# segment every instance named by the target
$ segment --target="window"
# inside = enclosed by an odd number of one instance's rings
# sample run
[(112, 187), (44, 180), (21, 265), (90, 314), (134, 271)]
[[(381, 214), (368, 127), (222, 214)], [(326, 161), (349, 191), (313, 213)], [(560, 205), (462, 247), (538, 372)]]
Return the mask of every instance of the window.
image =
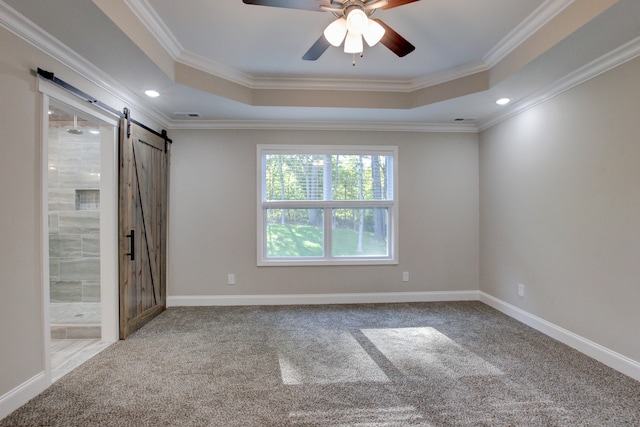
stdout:
[(397, 147), (333, 146), (300, 146), (258, 145), (258, 265), (288, 265), (397, 264), (397, 259)]

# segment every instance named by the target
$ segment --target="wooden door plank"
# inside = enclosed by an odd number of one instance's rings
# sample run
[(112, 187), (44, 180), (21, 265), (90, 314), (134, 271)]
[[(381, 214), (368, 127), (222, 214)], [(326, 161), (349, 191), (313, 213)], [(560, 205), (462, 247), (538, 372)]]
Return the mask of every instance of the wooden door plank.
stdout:
[(158, 240), (158, 236), (154, 236), (152, 214), (158, 208), (154, 202), (153, 193), (149, 191), (149, 187), (153, 185), (154, 180), (158, 178), (154, 173), (154, 163), (160, 160), (153, 155), (156, 148), (139, 139), (134, 141), (133, 148), (133, 152), (135, 160), (139, 197), (141, 201), (141, 230), (144, 235), (146, 244), (142, 248), (146, 251), (145, 258), (150, 264), (150, 283), (146, 284), (150, 292), (156, 292), (155, 287), (159, 287), (160, 281), (158, 276), (159, 270), (154, 242)]
[[(130, 138), (125, 135), (126, 124), (122, 124), (121, 129), (120, 199), (120, 299), (121, 338), (122, 340), (166, 308), (166, 238), (167, 180), (168, 166), (165, 140), (132, 123)], [(130, 239), (125, 237), (132, 229), (135, 236), (134, 261), (124, 254), (129, 253)]]

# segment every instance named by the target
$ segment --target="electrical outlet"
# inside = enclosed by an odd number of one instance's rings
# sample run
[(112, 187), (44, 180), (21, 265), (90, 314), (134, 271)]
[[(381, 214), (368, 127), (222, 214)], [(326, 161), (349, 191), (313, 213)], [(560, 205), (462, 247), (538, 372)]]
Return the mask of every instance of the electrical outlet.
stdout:
[(402, 281), (404, 282), (408, 282), (409, 280), (409, 272), (403, 272), (402, 277)]
[(235, 285), (235, 274), (228, 274), (228, 285)]
[(524, 297), (525, 291), (525, 285), (521, 284), (518, 284), (518, 296), (523, 297)]

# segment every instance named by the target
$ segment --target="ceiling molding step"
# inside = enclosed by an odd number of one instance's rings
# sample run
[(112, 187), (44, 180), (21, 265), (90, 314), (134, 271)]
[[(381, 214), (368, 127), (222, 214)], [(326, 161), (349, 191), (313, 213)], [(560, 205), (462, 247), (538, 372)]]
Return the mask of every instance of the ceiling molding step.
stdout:
[(176, 70), (174, 82), (180, 84), (205, 92), (209, 93), (242, 103), (248, 105), (252, 105), (253, 94), (251, 89), (244, 85), (236, 83), (182, 63), (176, 62)]
[(252, 88), (254, 81), (254, 77), (236, 69), (214, 61), (192, 52), (185, 49), (147, 0), (123, 0), (137, 18), (156, 39), (175, 61), (237, 84), (240, 84)]
[(517, 72), (554, 47), (618, 2), (620, 0), (600, 0), (596, 2), (584, 1), (572, 1), (535, 33), (525, 40), (515, 49), (506, 56), (498, 63), (491, 68), (491, 83), (492, 87)]
[(425, 88), (411, 93), (412, 101), (410, 108), (414, 108), (437, 103), (464, 96), (482, 92), (490, 89), (489, 82), (489, 71), (480, 72)]
[(21, 39), (67, 67), (92, 84), (98, 87), (121, 101), (133, 110), (140, 111), (164, 128), (171, 120), (163, 114), (144, 103), (137, 95), (133, 94), (104, 72), (38, 26), (2, 1), (0, 1), (0, 25)]
[(306, 78), (284, 77), (271, 78), (253, 77), (252, 89), (282, 89), (305, 90), (341, 90), (375, 92), (392, 92), (409, 93), (479, 73), (489, 69), (483, 61), (475, 61), (440, 73), (436, 73), (415, 79), (407, 80), (349, 79)]
[(516, 103), (511, 107), (489, 117), (478, 124), (479, 131), (483, 131), (519, 114), (560, 94), (621, 65), (640, 56), (640, 36), (598, 58), (560, 79), (553, 84)]
[(174, 60), (178, 58), (184, 49), (178, 40), (168, 28), (147, 0), (124, 0), (126, 5), (128, 6), (140, 21), (144, 24), (147, 29), (167, 51), (172, 56)]
[(439, 73), (412, 80), (348, 79), (324, 78), (297, 78), (293, 76), (283, 77), (258, 77), (239, 72), (235, 69), (216, 62), (189, 51), (184, 51), (175, 59), (180, 63), (234, 83), (243, 85), (250, 89), (267, 90), (339, 90), (378, 92), (392, 92), (409, 93), (432, 86), (469, 76), (490, 69), (481, 61), (477, 61)]
[(499, 62), (575, 0), (547, 0), (495, 46), (483, 59), (448, 70), (406, 81), (378, 80), (324, 79), (295, 78), (295, 76), (281, 77), (262, 77), (246, 73), (204, 57), (194, 52), (185, 50), (147, 0), (123, 0), (138, 19), (176, 61), (199, 70), (252, 89), (320, 90), (355, 90), (375, 92), (412, 92), (488, 70)]
[(548, 0), (541, 5), (530, 15), (510, 32), (495, 46), (483, 57), (483, 61), (489, 69), (497, 64), (531, 36), (537, 32), (556, 16), (571, 4), (575, 0)]
[(110, 20), (158, 67), (170, 78), (174, 79), (176, 61), (169, 50), (158, 39), (157, 35), (145, 24), (141, 21), (140, 17), (129, 5), (126, 0), (92, 0), (93, 4), (101, 10), (107, 17)]
[(248, 88), (253, 88), (255, 78), (249, 74), (243, 73), (233, 68), (214, 61), (208, 58), (198, 55), (193, 52), (184, 50), (177, 56), (176, 61), (181, 64), (194, 68), (198, 70), (229, 81), (238, 84), (245, 86)]
[(478, 127), (473, 123), (424, 123), (402, 122), (352, 122), (330, 121), (303, 121), (247, 120), (211, 120), (193, 121), (185, 120), (179, 121), (175, 120), (170, 123), (169, 130), (187, 129), (198, 130), (322, 130), (355, 131), (376, 131), (409, 132), (450, 133), (478, 133)]
[(413, 91), (411, 81), (403, 81), (355, 79), (310, 78), (282, 77), (271, 78), (267, 77), (255, 77), (251, 86), (252, 89), (265, 90), (323, 90), (380, 92), (396, 92), (407, 93)]
[(483, 61), (476, 61), (438, 73), (436, 73), (412, 80), (409, 92), (413, 92), (434, 86), (463, 78), (489, 70), (491, 68)]

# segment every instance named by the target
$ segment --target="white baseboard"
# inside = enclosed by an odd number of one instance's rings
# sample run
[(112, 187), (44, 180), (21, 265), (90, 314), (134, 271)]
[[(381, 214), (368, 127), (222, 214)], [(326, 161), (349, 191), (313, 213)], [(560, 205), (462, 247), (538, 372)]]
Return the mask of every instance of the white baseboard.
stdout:
[(295, 294), (273, 295), (208, 295), (186, 296), (167, 296), (167, 307), (184, 306), (229, 306), (252, 305), (299, 305), (324, 304), (386, 303), (417, 302), (456, 301), (477, 301), (479, 297), (479, 291), (445, 291), (439, 292), (408, 292), (354, 293), (324, 294)]
[[(360, 293), (328, 294), (267, 295), (191, 296), (167, 296), (167, 306), (210, 306), (324, 304), (383, 303), (452, 301), (480, 301), (513, 318), (567, 345), (640, 382), (640, 363), (538, 317), (481, 291), (437, 292)], [(43, 371), (0, 397), (0, 420), (43, 391), (48, 387), (45, 373)]]
[(46, 379), (45, 373), (41, 372), (17, 387), (1, 396), (0, 397), (0, 419), (4, 418), (34, 397), (46, 389), (48, 386)]
[(589, 340), (481, 291), (444, 291), (440, 292), (414, 292), (368, 293), (321, 294), (252, 295), (225, 295), (167, 296), (167, 307), (186, 306), (229, 306), (252, 305), (284, 305), (382, 303), (421, 302), (454, 301), (480, 301), (521, 322), (636, 380), (640, 381), (640, 363)]
[(543, 333), (612, 368), (640, 382), (640, 363), (589, 340), (523, 310), (483, 292), (479, 292), (479, 297), (480, 301), (513, 318)]

